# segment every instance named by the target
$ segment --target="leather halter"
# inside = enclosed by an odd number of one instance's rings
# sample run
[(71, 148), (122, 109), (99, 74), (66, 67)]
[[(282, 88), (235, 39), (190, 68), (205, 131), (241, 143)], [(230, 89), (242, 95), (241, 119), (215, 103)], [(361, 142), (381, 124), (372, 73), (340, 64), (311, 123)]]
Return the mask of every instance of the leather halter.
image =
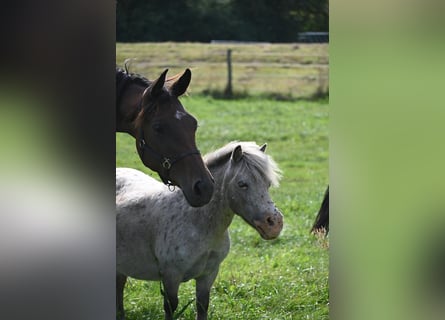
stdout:
[[(141, 150), (140, 157), (143, 162), (145, 152), (149, 153), (151, 157), (156, 158), (159, 162), (163, 169), (163, 173), (159, 172), (158, 173), (163, 183), (167, 185), (172, 192), (176, 184), (173, 183), (170, 178), (170, 170), (174, 164), (187, 157), (191, 155), (201, 155), (200, 151), (197, 149), (185, 152), (175, 156), (166, 156), (156, 151), (146, 143), (143, 129), (142, 124), (139, 131), (139, 138), (138, 145)], [(154, 107), (154, 103), (152, 103), (145, 108), (149, 113)], [(139, 105), (139, 110), (142, 110), (143, 106), (143, 99), (141, 99)]]
[(163, 174), (159, 173), (160, 178), (162, 179), (163, 183), (170, 187), (176, 185), (171, 181), (170, 176), (170, 170), (174, 164), (187, 157), (191, 155), (200, 155), (200, 151), (196, 149), (186, 152), (180, 154), (175, 156), (165, 156), (157, 152), (145, 142), (144, 133), (142, 127), (141, 127), (139, 136), (139, 140), (138, 144), (141, 150), (141, 154), (140, 156), (143, 162), (144, 153), (147, 152), (153, 157), (157, 159), (161, 165), (164, 170)]

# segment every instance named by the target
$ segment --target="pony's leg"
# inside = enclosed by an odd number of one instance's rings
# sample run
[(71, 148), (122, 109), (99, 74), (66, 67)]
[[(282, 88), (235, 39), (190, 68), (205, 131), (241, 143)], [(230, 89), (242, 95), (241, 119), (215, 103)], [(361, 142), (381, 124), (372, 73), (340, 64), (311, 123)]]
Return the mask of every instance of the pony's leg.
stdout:
[(117, 306), (116, 315), (117, 319), (122, 320), (126, 319), (125, 318), (123, 303), (123, 293), (125, 284), (127, 280), (126, 276), (119, 273), (117, 273), (116, 278), (116, 300)]
[(210, 290), (218, 273), (218, 267), (215, 271), (208, 275), (196, 279), (196, 299), (197, 315), (196, 320), (207, 320), (207, 316), (209, 304), (210, 294)]
[(174, 313), (177, 308), (178, 304), (178, 294), (179, 286), (181, 281), (176, 277), (172, 277), (164, 274), (162, 279), (163, 287), (164, 302), (165, 320), (173, 320)]

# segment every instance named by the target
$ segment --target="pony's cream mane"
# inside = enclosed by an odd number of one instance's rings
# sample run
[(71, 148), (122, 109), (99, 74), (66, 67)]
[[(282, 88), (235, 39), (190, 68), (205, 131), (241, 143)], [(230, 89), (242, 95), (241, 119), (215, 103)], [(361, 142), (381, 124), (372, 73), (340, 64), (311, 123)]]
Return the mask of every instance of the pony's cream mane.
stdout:
[(243, 154), (242, 163), (244, 168), (249, 169), (257, 178), (266, 179), (270, 182), (272, 186), (278, 186), (282, 173), (275, 161), (267, 154), (260, 150), (260, 147), (254, 142), (243, 142), (233, 141), (221, 148), (204, 156), (204, 161), (210, 170), (213, 168), (223, 165), (229, 160), (234, 149), (239, 145), (241, 146)]

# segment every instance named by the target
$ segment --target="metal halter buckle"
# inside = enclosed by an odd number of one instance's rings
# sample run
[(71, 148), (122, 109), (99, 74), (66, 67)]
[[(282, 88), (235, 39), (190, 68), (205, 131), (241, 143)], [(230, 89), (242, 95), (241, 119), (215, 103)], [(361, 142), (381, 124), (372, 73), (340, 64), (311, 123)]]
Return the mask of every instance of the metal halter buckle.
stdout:
[(164, 158), (164, 161), (162, 163), (162, 167), (167, 170), (169, 170), (171, 168), (171, 164), (170, 159), (166, 158)]

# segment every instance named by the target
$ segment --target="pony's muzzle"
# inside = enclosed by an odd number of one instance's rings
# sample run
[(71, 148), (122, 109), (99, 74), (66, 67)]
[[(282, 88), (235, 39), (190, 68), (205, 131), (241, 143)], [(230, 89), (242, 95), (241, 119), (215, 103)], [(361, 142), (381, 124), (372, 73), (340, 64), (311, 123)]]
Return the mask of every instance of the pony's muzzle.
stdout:
[(254, 220), (254, 224), (256, 228), (260, 234), (263, 239), (268, 240), (274, 239), (278, 237), (283, 227), (283, 216), (280, 211), (276, 209), (273, 213), (269, 213), (263, 216), (262, 219)]

